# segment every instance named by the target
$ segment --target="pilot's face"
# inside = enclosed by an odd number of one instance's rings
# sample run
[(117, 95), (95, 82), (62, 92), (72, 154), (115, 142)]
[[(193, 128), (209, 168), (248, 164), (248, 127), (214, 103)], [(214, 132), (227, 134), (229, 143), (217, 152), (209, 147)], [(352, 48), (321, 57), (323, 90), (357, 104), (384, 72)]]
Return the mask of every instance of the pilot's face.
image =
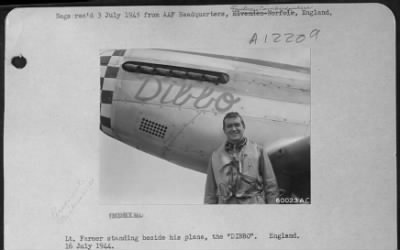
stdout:
[(229, 142), (237, 142), (241, 140), (243, 136), (244, 132), (244, 128), (239, 117), (234, 117), (236, 118), (228, 118), (225, 120), (224, 131), (225, 134)]

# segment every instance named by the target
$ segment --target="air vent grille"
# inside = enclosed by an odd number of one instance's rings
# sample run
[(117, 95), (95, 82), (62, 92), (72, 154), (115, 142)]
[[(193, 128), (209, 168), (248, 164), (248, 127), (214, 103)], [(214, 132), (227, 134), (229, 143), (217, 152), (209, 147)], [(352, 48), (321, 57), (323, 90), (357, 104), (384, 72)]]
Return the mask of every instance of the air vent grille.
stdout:
[(142, 118), (139, 128), (139, 130), (152, 135), (163, 139), (164, 138), (167, 131), (167, 126), (163, 125), (145, 118)]

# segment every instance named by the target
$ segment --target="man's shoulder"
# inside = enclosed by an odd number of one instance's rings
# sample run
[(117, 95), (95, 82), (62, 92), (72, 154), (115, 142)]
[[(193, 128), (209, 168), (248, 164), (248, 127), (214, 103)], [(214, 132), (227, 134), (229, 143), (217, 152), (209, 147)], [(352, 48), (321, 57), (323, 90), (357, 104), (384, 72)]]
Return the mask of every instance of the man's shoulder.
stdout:
[(210, 160), (212, 164), (212, 167), (217, 169), (231, 162), (231, 159), (227, 152), (225, 150), (225, 144), (220, 145), (216, 150), (215, 149), (211, 155)]
[(261, 145), (251, 140), (248, 140), (247, 145), (249, 147), (255, 148), (260, 151), (264, 150), (263, 149), (263, 145)]
[(213, 151), (212, 155), (224, 153), (222, 152), (225, 152), (225, 143), (227, 142), (222, 143), (220, 146), (219, 146)]
[(259, 144), (258, 144), (252, 140), (248, 139), (247, 144), (250, 145), (254, 145), (259, 146)]

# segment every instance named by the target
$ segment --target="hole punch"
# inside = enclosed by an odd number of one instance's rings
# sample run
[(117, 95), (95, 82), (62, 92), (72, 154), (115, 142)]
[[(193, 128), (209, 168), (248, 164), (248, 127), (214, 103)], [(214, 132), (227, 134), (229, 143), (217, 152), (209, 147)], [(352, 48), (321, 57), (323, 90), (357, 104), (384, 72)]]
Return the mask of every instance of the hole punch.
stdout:
[(24, 68), (26, 66), (27, 62), (26, 58), (21, 55), (17, 56), (14, 56), (11, 61), (12, 65), (17, 68), (20, 69)]

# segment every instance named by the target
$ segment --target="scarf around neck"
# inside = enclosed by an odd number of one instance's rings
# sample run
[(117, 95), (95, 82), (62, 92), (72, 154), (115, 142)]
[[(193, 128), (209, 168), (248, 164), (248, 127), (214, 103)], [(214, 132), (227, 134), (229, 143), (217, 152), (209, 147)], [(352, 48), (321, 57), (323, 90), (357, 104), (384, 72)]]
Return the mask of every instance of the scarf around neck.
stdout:
[(227, 153), (231, 153), (240, 152), (242, 149), (247, 143), (247, 139), (248, 138), (244, 137), (238, 142), (234, 143), (227, 141), (225, 144), (225, 150)]

